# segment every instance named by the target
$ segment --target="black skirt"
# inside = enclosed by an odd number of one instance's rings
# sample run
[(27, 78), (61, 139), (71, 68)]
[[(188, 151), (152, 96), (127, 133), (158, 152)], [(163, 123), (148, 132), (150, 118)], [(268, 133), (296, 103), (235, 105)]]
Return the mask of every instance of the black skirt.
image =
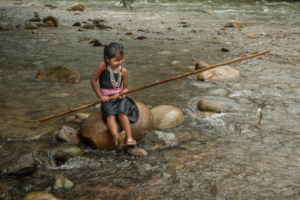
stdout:
[(101, 108), (102, 118), (105, 122), (106, 120), (106, 118), (110, 115), (116, 115), (120, 113), (121, 113), (125, 114), (128, 118), (130, 122), (135, 122), (138, 120), (139, 114), (139, 110), (137, 106), (133, 100), (128, 97), (126, 97), (122, 100), (117, 100), (113, 99), (108, 102), (102, 103), (101, 104)]

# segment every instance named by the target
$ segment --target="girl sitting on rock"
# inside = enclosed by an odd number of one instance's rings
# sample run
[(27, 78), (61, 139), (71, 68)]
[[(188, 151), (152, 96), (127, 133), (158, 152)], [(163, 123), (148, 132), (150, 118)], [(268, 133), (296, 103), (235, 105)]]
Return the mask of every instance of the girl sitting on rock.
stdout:
[[(128, 91), (128, 74), (126, 69), (121, 66), (124, 61), (124, 53), (123, 46), (117, 43), (112, 43), (105, 46), (104, 51), (104, 60), (98, 66), (91, 79), (91, 84), (93, 89), (98, 97), (102, 101), (101, 105), (102, 119), (107, 122), (108, 129), (112, 135), (115, 140), (115, 144), (119, 149), (123, 147), (125, 136), (127, 136), (126, 146), (133, 146), (137, 144), (135, 140), (133, 139), (131, 131), (130, 122), (136, 122), (138, 118), (139, 114), (139, 110), (137, 106), (133, 100), (129, 98), (124, 95), (118, 95), (123, 91)], [(119, 133), (118, 134), (117, 119), (118, 118), (120, 122), (123, 129), (124, 130)], [(100, 91), (97, 85), (97, 79), (99, 79)], [(109, 100), (107, 99), (112, 96), (113, 99)]]

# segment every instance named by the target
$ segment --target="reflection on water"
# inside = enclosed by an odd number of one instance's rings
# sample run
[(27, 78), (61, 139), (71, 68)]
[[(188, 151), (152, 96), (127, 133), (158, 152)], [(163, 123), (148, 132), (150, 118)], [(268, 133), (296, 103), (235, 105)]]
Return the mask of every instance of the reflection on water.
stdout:
[[(39, 1), (40, 6), (46, 3), (58, 4), (58, 9), (45, 9), (25, 3), (18, 7), (9, 2), (3, 2), (0, 7), (3, 24), (15, 24), (22, 23), (33, 16), (33, 11), (38, 11), (41, 16), (54, 15), (59, 17), (62, 26), (55, 29), (39, 29), (39, 34), (31, 36), (31, 31), (19, 29), (8, 32), (1, 32), (0, 63), (0, 117), (1, 127), (0, 160), (6, 160), (17, 152), (39, 152), (41, 164), (40, 169), (29, 178), (0, 180), (0, 185), (5, 187), (15, 198), (23, 197), (30, 191), (43, 190), (51, 186), (53, 175), (62, 174), (76, 183), (76, 187), (70, 191), (61, 192), (51, 191), (58, 197), (68, 199), (110, 199), (122, 198), (137, 199), (183, 199), (187, 198), (204, 199), (264, 199), (276, 198), (299, 199), (299, 132), (298, 118), (300, 113), (299, 100), (299, 54), (298, 50), (300, 13), (298, 12), (299, 2), (287, 1), (204, 1), (157, 1), (137, 1), (134, 5), (134, 12), (122, 8), (114, 1), (84, 1), (86, 10), (82, 16), (64, 11), (69, 1)], [(212, 65), (271, 48), (272, 55), (266, 55), (230, 65), (241, 71), (242, 77), (221, 80), (214, 82), (199, 82), (194, 75), (130, 94), (132, 98), (142, 102), (149, 107), (166, 104), (175, 106), (184, 112), (185, 121), (175, 128), (164, 130), (176, 134), (180, 141), (180, 146), (165, 151), (151, 153), (148, 158), (138, 158), (111, 150), (104, 151), (94, 150), (84, 145), (85, 155), (79, 158), (74, 158), (59, 166), (54, 163), (50, 148), (60, 145), (53, 137), (53, 132), (65, 125), (77, 128), (80, 124), (65, 121), (67, 115), (41, 123), (26, 122), (26, 120), (44, 117), (96, 101), (96, 97), (90, 86), (89, 80), (102, 58), (102, 47), (94, 48), (86, 42), (78, 42), (81, 35), (90, 35), (92, 39), (97, 39), (101, 42), (121, 41), (125, 47), (125, 62), (124, 67), (128, 68), (130, 89), (145, 85), (193, 70), (195, 60), (202, 60)], [(37, 72), (40, 68), (62, 64), (81, 72), (82, 82), (75, 84), (44, 82), (34, 79)], [(97, 18), (105, 18), (112, 24), (121, 24), (135, 35), (129, 36), (115, 30), (109, 31), (87, 30), (83, 33), (71, 26), (77, 21), (86, 21)], [(219, 114), (213, 114), (211, 118), (192, 118), (193, 114), (197, 113), (197, 102), (204, 99), (211, 100), (224, 106), (227, 112)], [(241, 21), (245, 27), (242, 31), (231, 29), (219, 31), (223, 24), (232, 18)], [(259, 106), (263, 107), (262, 127), (256, 127), (256, 112)], [(259, 37), (255, 40), (247, 39), (245, 35), (254, 33), (258, 35), (262, 32), (267, 32), (272, 37)], [(207, 92), (218, 89), (227, 89), (231, 94), (227, 96), (220, 96)], [(178, 23), (184, 21), (193, 23), (194, 27), (184, 28)], [(141, 28), (150, 30), (148, 34), (136, 31)], [(167, 55), (158, 55), (159, 51), (172, 51)], [(147, 36), (145, 40), (134, 40), (140, 35)], [(219, 51), (224, 47), (229, 48), (230, 52), (226, 53)], [(83, 112), (92, 112), (95, 108), (88, 108)], [(170, 64), (174, 60), (180, 63), (175, 65)], [(210, 37), (218, 37), (217, 42)]]

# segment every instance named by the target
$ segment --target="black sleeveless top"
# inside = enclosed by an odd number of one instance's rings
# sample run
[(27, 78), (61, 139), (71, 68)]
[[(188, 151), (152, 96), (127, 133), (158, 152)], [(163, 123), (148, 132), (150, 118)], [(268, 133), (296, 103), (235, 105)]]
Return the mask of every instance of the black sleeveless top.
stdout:
[[(110, 79), (110, 71), (107, 70), (107, 66), (104, 71), (101, 74), (99, 78), (99, 84), (101, 89), (114, 89)], [(116, 81), (118, 78), (118, 73), (114, 73), (114, 77)], [(122, 87), (122, 83), (123, 79), (121, 75), (121, 77), (121, 85)], [(121, 66), (121, 70), (122, 72), (122, 68)]]

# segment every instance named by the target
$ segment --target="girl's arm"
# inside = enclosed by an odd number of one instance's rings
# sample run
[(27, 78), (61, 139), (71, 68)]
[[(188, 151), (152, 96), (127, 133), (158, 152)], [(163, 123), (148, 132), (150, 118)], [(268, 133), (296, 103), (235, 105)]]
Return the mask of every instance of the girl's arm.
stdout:
[[(123, 92), (129, 91), (128, 90), (128, 74), (126, 69), (124, 68), (122, 68), (123, 83)], [(120, 100), (125, 98), (126, 97), (126, 93), (125, 95), (120, 96), (116, 99)]]
[(98, 66), (93, 75), (90, 82), (92, 87), (94, 91), (98, 97), (102, 102), (106, 102), (108, 101), (108, 97), (102, 95), (98, 87), (97, 82), (97, 81), (101, 74), (105, 69), (106, 65), (105, 62), (101, 62)]

